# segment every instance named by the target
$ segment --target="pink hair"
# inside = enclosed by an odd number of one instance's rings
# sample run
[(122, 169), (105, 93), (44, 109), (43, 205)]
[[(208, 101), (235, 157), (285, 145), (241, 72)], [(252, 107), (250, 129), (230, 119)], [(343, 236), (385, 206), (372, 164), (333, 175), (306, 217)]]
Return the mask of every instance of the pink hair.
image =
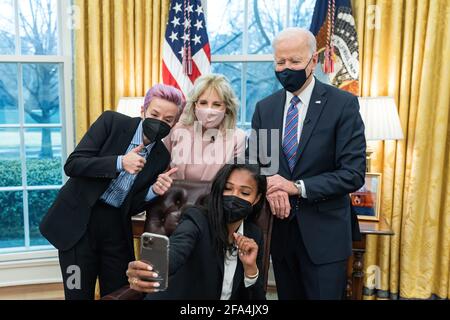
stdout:
[(185, 100), (181, 91), (173, 86), (162, 84), (156, 84), (148, 90), (145, 96), (144, 103), (144, 112), (146, 111), (151, 102), (155, 98), (159, 98), (176, 104), (179, 109), (179, 116), (181, 113), (185, 105)]

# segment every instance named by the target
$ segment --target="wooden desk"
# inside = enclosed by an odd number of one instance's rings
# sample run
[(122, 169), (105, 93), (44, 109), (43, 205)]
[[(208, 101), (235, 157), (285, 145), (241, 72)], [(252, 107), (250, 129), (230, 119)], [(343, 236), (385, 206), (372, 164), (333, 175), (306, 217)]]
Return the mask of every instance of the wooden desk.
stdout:
[(363, 296), (364, 272), (365, 269), (364, 264), (364, 254), (366, 250), (366, 241), (367, 235), (391, 236), (395, 234), (385, 219), (381, 217), (379, 222), (373, 221), (359, 221), (359, 225), (361, 233), (361, 241), (353, 241), (353, 253), (348, 262), (348, 270), (347, 293), (347, 299), (352, 300), (362, 300)]

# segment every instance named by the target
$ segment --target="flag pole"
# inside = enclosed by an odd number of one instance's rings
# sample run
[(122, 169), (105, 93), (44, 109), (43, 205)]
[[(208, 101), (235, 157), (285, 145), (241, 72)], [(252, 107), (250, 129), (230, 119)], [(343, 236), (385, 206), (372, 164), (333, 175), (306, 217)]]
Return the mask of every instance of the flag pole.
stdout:
[(328, 0), (327, 24), (327, 41), (326, 48), (324, 53), (324, 57), (323, 72), (326, 73), (334, 73), (334, 47), (332, 37), (334, 33), (334, 29), (335, 7), (335, 0)]
[(183, 61), (182, 59), (183, 70), (184, 74), (189, 76), (192, 75), (192, 55), (190, 43), (190, 37), (191, 39), (190, 30), (190, 13), (188, 10), (189, 4), (190, 6), (190, 1), (188, 0), (184, 0), (184, 20), (185, 24), (184, 27), (185, 37), (183, 43)]

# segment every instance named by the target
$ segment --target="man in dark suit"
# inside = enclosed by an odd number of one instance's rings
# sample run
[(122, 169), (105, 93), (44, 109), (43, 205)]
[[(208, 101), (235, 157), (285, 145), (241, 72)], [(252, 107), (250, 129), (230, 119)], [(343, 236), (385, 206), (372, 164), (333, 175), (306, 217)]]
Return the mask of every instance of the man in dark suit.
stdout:
[(147, 92), (142, 110), (142, 118), (132, 118), (113, 111), (104, 112), (89, 129), (68, 159), (64, 167), (65, 172), (70, 178), (60, 191), (55, 201), (40, 224), (40, 232), (58, 249), (66, 299), (93, 299), (97, 276), (99, 279), (101, 296), (108, 294), (127, 283), (126, 271), (128, 262), (134, 260), (134, 255), (131, 224), (131, 216), (143, 211), (146, 204), (158, 195), (165, 194), (172, 182), (170, 176), (177, 169), (164, 173), (169, 164), (170, 155), (160, 139), (168, 134), (181, 112), (184, 102), (181, 92), (173, 87), (162, 85), (156, 85)]
[[(256, 156), (259, 163), (266, 166), (269, 187), (267, 198), (275, 217), (272, 234), (271, 253), (279, 299), (340, 299), (344, 297), (346, 285), (346, 265), (352, 249), (352, 220), (355, 227), (355, 217), (351, 212), (349, 193), (358, 190), (364, 183), (366, 141), (357, 98), (349, 93), (319, 82), (313, 75), (318, 60), (315, 37), (307, 30), (298, 28), (289, 28), (278, 34), (273, 43), (276, 75), (284, 88), (258, 102), (252, 120), (252, 132), (249, 143), (248, 156)], [(267, 129), (268, 139), (261, 140), (261, 129)]]

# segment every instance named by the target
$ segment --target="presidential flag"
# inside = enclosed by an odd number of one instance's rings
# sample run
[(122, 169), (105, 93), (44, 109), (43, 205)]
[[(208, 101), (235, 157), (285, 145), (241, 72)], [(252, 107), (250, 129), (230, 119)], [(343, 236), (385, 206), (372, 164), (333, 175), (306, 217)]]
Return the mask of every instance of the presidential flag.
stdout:
[(315, 7), (311, 24), (310, 30), (316, 37), (319, 56), (319, 62), (323, 68), (316, 68), (316, 75), (320, 80), (359, 96), (359, 57), (358, 40), (356, 31), (355, 22), (352, 12), (350, 0), (317, 0)]
[(163, 83), (178, 87), (186, 97), (192, 88), (195, 80), (201, 75), (210, 73), (211, 59), (210, 49), (203, 10), (200, 0), (172, 0), (170, 5), (169, 14), (169, 19), (167, 25), (163, 47), (162, 71)]

